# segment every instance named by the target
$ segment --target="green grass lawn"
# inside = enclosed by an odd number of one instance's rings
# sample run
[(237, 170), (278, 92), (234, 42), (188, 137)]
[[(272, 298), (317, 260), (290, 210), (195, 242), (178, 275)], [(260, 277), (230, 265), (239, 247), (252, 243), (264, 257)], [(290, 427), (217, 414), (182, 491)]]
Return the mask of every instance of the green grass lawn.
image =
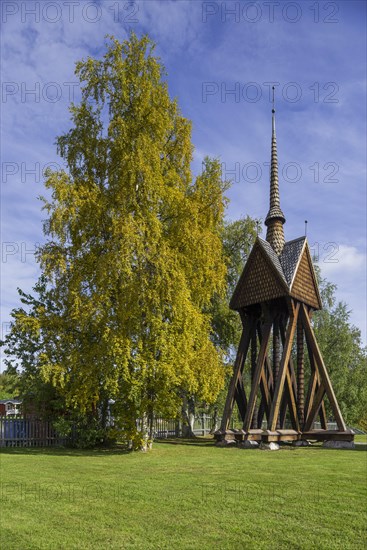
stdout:
[(120, 450), (81, 451), (64, 449), (3, 449), (1, 457), (1, 548), (6, 549), (211, 549), (362, 549), (366, 548), (366, 489), (367, 459), (366, 446), (359, 446), (359, 450), (329, 450), (316, 445), (308, 448), (282, 448), (277, 452), (231, 448), (216, 448), (211, 441), (200, 439), (195, 442), (178, 440), (162, 443), (156, 442), (151, 453), (126, 453)]

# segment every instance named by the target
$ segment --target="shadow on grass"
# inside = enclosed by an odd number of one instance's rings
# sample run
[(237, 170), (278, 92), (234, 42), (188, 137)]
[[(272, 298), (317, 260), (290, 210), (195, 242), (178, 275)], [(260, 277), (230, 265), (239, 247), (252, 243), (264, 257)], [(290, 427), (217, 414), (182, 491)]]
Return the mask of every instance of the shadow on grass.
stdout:
[[(223, 447), (216, 447), (214, 437), (196, 437), (194, 438), (171, 438), (155, 440), (153, 444), (163, 444), (178, 445), (202, 447), (212, 447), (218, 449), (237, 449), (241, 451), (245, 449), (238, 447), (236, 444)], [(298, 451), (302, 450), (306, 452), (309, 450), (330, 451), (355, 451), (367, 451), (367, 444), (361, 443), (355, 443), (355, 449), (335, 449), (323, 447), (323, 443), (318, 441), (319, 442), (314, 442), (308, 447), (294, 447), (291, 442), (280, 442), (280, 450), (285, 449), (293, 451)], [(251, 451), (262, 450), (258, 448), (246, 449)]]
[[(19, 455), (37, 455), (60, 456), (68, 456), (73, 457), (77, 456), (90, 457), (96, 457), (122, 455), (133, 453), (134, 451), (127, 449), (126, 445), (118, 445), (111, 447), (98, 447), (90, 449), (81, 449), (69, 447), (0, 447), (0, 454)], [(214, 446), (214, 438), (195, 437), (191, 439), (177, 438), (158, 439), (154, 440), (153, 449), (154, 450), (155, 445), (164, 444), (179, 445), (208, 446)]]
[(214, 437), (195, 437), (191, 438), (172, 438), (156, 439), (153, 444), (169, 444), (173, 445), (198, 446), (202, 447), (205, 446), (214, 446), (215, 442)]
[[(0, 454), (17, 455), (36, 455), (82, 457), (106, 457), (120, 455), (125, 455), (133, 453), (134, 451), (129, 450), (123, 445), (103, 448), (99, 447), (92, 449), (80, 449), (68, 447), (4, 447), (0, 448)], [(219, 447), (215, 447), (215, 442), (214, 438), (204, 437), (197, 437), (193, 438), (176, 438), (158, 439), (154, 441), (153, 448), (162, 444), (186, 446), (194, 446), (199, 448), (208, 447), (219, 449)], [(301, 451), (317, 450), (326, 452), (335, 450), (344, 452), (367, 451), (367, 443), (356, 443), (354, 449), (331, 449), (323, 447), (322, 442), (317, 442), (308, 447), (295, 447), (290, 444), (281, 444), (281, 449), (287, 449), (295, 451)], [(233, 449), (243, 450), (235, 445), (232, 445), (227, 447)]]
[(0, 450), (0, 454), (21, 455), (34, 455), (63, 456), (68, 456), (73, 457), (77, 456), (88, 457), (96, 457), (122, 455), (130, 454), (132, 451), (128, 450), (125, 446), (121, 446), (117, 445), (118, 446), (102, 448), (102, 447), (91, 449), (80, 449), (68, 447), (2, 447)]

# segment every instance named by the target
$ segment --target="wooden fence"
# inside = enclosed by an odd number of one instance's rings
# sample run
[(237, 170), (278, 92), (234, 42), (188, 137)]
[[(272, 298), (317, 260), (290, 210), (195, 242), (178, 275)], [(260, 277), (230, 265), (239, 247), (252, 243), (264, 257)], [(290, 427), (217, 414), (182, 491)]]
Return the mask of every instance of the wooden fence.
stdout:
[[(154, 437), (158, 439), (170, 437), (182, 437), (182, 422), (179, 420), (168, 420), (160, 418), (155, 418), (153, 423)], [(203, 436), (210, 434), (213, 427), (213, 417), (210, 415), (203, 414), (196, 417), (195, 418), (193, 429), (194, 434)], [(219, 428), (220, 422), (220, 418), (217, 425)]]
[[(0, 417), (0, 447), (47, 447), (63, 445), (67, 445), (71, 443), (71, 439), (59, 436), (53, 427), (51, 422), (25, 418), (17, 416)], [(182, 437), (182, 423), (178, 420), (168, 420), (160, 418), (154, 418), (154, 439), (160, 439), (178, 437)], [(213, 420), (212, 416), (203, 414), (195, 418), (193, 434), (203, 436), (209, 434), (213, 427)], [(219, 417), (217, 426), (221, 423)], [(333, 428), (332, 424), (329, 424), (329, 428)], [(265, 423), (263, 428), (266, 429)]]
[[(71, 444), (71, 439), (59, 436), (53, 427), (51, 422), (21, 417), (23, 416), (6, 416), (0, 418), (0, 447), (45, 447)], [(182, 436), (182, 421), (171, 419), (154, 418), (154, 437), (157, 439), (177, 437)], [(205, 435), (209, 434), (212, 428), (212, 417), (209, 415), (201, 415), (195, 418), (194, 427), (193, 431), (195, 435)]]
[(52, 425), (51, 422), (25, 418), (16, 416), (8, 417), (0, 417), (0, 447), (47, 447), (51, 446), (64, 445), (68, 443), (68, 439), (58, 435)]

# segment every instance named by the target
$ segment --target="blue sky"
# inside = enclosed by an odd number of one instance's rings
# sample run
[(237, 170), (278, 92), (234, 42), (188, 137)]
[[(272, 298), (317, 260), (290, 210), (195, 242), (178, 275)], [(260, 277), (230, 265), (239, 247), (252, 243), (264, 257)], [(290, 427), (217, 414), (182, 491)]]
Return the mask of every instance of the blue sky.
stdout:
[(3, 1), (1, 5), (2, 122), (1, 149), (2, 188), (2, 296), (1, 315), (3, 336), (10, 320), (9, 311), (19, 304), (16, 287), (30, 291), (39, 274), (34, 255), (35, 244), (43, 242), (41, 204), (37, 197), (43, 193), (42, 169), (51, 162), (61, 165), (54, 146), (55, 138), (70, 127), (68, 107), (70, 99), (78, 100), (78, 87), (74, 72), (74, 62), (89, 55), (102, 56), (106, 33), (124, 40), (131, 28), (139, 34), (148, 33), (157, 44), (157, 52), (167, 69), (170, 94), (177, 97), (183, 114), (193, 121), (194, 173), (199, 172), (204, 155), (220, 157), (224, 175), (233, 178), (227, 217), (234, 220), (245, 214), (264, 219), (268, 206), (271, 117), (270, 83), (276, 83), (277, 138), (280, 175), (281, 205), (287, 219), (285, 233), (288, 240), (304, 235), (304, 220), (308, 219), (308, 238), (311, 246), (319, 255), (319, 264), (324, 275), (338, 285), (337, 298), (347, 302), (352, 312), (352, 322), (366, 335), (366, 88), (366, 3), (362, 1), (316, 2), (215, 2), (154, 0), (130, 2), (112, 0), (63, 2)]

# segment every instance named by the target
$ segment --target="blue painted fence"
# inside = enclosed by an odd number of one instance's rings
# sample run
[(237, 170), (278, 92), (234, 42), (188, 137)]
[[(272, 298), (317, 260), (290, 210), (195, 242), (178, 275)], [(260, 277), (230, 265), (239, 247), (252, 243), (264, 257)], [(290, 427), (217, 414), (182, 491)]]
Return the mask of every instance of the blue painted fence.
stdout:
[(0, 447), (42, 447), (62, 445), (67, 444), (68, 440), (58, 435), (50, 422), (33, 419), (26, 419), (22, 417), (8, 417), (0, 417)]

